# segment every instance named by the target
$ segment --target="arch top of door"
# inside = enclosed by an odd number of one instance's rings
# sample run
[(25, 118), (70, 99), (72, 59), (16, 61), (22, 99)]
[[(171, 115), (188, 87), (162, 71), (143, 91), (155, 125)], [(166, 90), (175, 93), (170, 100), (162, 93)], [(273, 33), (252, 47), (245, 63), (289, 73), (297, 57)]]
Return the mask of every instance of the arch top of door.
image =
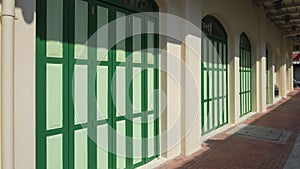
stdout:
[(221, 22), (216, 18), (214, 16), (208, 15), (202, 19), (202, 28), (203, 34), (204, 32), (206, 36), (212, 37), (223, 41), (227, 41), (227, 34), (225, 29)]
[(97, 1), (102, 1), (107, 3), (112, 4), (116, 6), (130, 10), (134, 12), (157, 12), (159, 11), (159, 7), (155, 0), (99, 0)]
[(245, 35), (247, 34), (243, 32), (240, 36), (240, 47), (247, 49), (251, 50), (249, 49), (251, 49), (251, 43), (247, 35)]

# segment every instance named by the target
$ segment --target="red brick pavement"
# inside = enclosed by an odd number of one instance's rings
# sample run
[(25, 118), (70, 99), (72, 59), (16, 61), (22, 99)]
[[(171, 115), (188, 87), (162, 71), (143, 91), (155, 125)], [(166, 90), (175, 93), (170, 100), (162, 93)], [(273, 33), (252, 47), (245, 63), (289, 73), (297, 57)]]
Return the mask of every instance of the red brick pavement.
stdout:
[(242, 123), (266, 127), (292, 131), (292, 133), (285, 145), (271, 142), (256, 140), (236, 135), (227, 135), (225, 132), (213, 137), (204, 143), (201, 150), (190, 156), (180, 156), (167, 162), (158, 168), (165, 169), (181, 168), (184, 169), (283, 169), (286, 162), (292, 149), (297, 137), (300, 132), (300, 90), (297, 90), (290, 93), (286, 99), (284, 99), (268, 108), (267, 112), (254, 115)]

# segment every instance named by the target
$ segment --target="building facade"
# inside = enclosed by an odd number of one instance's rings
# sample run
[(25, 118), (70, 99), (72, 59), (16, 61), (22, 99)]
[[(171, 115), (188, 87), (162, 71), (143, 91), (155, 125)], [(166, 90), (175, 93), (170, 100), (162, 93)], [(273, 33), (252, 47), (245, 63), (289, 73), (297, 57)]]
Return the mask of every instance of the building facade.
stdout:
[[(13, 168), (20, 169), (44, 168), (51, 169), (66, 168), (70, 169), (97, 168), (123, 168), (152, 167), (180, 155), (189, 155), (201, 149), (201, 145), (206, 139), (255, 114), (266, 111), (267, 106), (275, 103), (293, 90), (292, 42), (265, 14), (264, 8), (248, 0), (201, 0), (147, 0), (141, 1), (135, 0), (17, 0), (15, 6), (14, 52), (13, 121), (13, 133), (2, 133), (1, 138), (9, 137), (13, 139), (11, 152), (11, 158), (4, 157), (6, 152), (2, 151), (2, 166), (6, 169), (12, 159)], [(9, 128), (2, 117), (2, 131)], [(1, 144), (1, 150), (7, 146), (6, 142)], [(5, 94), (1, 98), (4, 105)], [(2, 87), (1, 93), (6, 89)]]

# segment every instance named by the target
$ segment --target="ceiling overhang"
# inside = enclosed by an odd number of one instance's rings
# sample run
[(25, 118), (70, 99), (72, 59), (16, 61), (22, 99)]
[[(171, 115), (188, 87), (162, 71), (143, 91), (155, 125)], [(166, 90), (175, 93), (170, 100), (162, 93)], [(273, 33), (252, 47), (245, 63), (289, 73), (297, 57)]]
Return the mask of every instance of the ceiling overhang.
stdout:
[(299, 46), (300, 38), (300, 0), (253, 0), (254, 2), (255, 3), (264, 7), (266, 14), (267, 17), (283, 32), (283, 36), (292, 39), (292, 42), (294, 46)]

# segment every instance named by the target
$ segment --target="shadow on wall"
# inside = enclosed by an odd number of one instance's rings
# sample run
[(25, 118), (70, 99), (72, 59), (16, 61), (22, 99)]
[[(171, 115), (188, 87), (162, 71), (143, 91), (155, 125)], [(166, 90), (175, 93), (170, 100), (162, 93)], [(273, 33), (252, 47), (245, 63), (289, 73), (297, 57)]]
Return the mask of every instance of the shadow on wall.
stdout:
[(271, 69), (274, 63), (273, 61), (274, 53), (273, 49), (270, 43), (268, 42), (266, 42), (266, 51), (267, 49), (266, 54), (267, 59), (266, 62), (267, 62), (266, 65), (267, 65), (266, 69), (269, 70)]
[[(22, 17), (23, 17), (25, 22), (29, 24), (33, 22), (34, 18), (34, 14), (36, 9), (35, 10), (36, 4), (36, 0), (16, 0), (16, 5), (15, 3), (16, 8), (17, 8), (21, 9), (22, 13)], [(0, 4), (2, 5), (2, 1), (4, 0), (0, 0)]]
[(279, 48), (276, 48), (275, 51), (275, 73), (279, 73), (279, 71), (280, 69), (283, 64), (282, 63), (281, 56), (281, 52)]
[(277, 48), (279, 47), (275, 48), (274, 58), (275, 64), (274, 62), (275, 68), (275, 72), (274, 72), (276, 77), (275, 78), (275, 97), (279, 96), (280, 93), (279, 92), (280, 89), (279, 88), (281, 87), (279, 82), (280, 82), (281, 75), (280, 73), (280, 69), (283, 64), (282, 61), (281, 56), (281, 52), (279, 48)]

